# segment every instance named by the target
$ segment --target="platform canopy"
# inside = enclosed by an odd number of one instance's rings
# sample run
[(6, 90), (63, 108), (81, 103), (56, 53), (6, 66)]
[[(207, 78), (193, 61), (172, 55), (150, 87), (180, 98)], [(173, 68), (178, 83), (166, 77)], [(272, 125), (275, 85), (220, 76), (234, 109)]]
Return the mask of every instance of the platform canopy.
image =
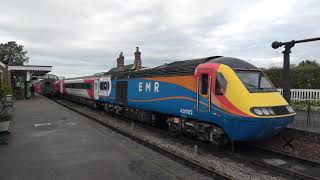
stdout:
[(43, 76), (48, 73), (52, 70), (52, 66), (45, 66), (27, 65), (23, 65), (17, 66), (13, 65), (9, 65), (8, 68), (8, 70), (12, 73), (10, 74), (21, 75), (25, 75), (26, 73), (30, 73), (31, 75), (38, 76)]
[(25, 95), (23, 96), (27, 99), (31, 98), (30, 97), (30, 84), (31, 76), (43, 76), (50, 72), (52, 70), (52, 66), (45, 66), (27, 65), (20, 65), (16, 66), (14, 65), (10, 65), (6, 68), (10, 71), (10, 74), (16, 77), (25, 77), (23, 81), (24, 81), (23, 86), (24, 90), (15, 90), (16, 96), (16, 97), (20, 96), (22, 97), (23, 91)]

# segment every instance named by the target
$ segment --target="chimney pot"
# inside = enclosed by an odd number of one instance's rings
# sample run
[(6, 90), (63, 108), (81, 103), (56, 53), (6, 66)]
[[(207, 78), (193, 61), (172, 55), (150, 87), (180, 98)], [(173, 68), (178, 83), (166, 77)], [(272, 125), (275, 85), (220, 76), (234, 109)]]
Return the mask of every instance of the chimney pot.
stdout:
[(141, 52), (139, 51), (139, 47), (136, 47), (136, 52), (134, 53), (135, 57), (134, 64), (135, 69), (141, 69), (142, 65), (141, 58)]
[(120, 69), (124, 67), (124, 58), (123, 53), (122, 51), (119, 55), (119, 57), (117, 59), (117, 68)]

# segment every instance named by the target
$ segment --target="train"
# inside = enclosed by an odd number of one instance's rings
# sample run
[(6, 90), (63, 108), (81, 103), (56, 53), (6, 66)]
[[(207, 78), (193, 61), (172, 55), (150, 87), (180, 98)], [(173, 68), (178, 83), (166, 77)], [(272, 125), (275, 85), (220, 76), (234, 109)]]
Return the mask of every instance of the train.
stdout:
[(51, 98), (54, 94), (55, 93), (54, 86), (58, 78), (57, 76), (50, 74), (44, 75), (46, 76), (40, 77), (40, 78), (33, 81), (32, 80), (32, 84), (36, 93), (41, 94), (47, 97)]
[(164, 126), (170, 131), (185, 134), (190, 134), (198, 139), (218, 145), (224, 145), (236, 142), (258, 141), (269, 138), (277, 134), (293, 121), (295, 114), (293, 109), (277, 90), (262, 70), (243, 60), (231, 57), (214, 56), (210, 57), (173, 62), (152, 68), (131, 69), (112, 71), (97, 75), (59, 80), (54, 82), (54, 94), (59, 97), (72, 100), (119, 115), (154, 125)]

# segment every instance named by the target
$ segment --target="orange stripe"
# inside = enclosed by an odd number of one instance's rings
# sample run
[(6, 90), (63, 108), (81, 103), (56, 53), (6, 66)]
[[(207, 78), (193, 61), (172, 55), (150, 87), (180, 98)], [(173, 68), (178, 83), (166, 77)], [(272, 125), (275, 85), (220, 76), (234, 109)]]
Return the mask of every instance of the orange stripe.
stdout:
[(159, 77), (149, 78), (145, 78), (143, 79), (150, 80), (164, 82), (178, 85), (186, 88), (190, 90), (195, 92), (197, 91), (196, 86), (197, 88), (197, 83), (195, 78), (194, 77), (189, 75), (190, 76), (177, 76)]

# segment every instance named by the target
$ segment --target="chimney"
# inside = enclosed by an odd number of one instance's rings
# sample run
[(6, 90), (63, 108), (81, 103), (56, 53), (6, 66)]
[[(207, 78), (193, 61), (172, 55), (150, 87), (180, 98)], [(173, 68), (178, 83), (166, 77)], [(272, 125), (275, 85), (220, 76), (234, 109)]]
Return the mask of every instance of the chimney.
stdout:
[(139, 51), (139, 47), (136, 47), (136, 52), (134, 53), (135, 57), (134, 64), (135, 69), (141, 69), (142, 65), (141, 58), (141, 52)]
[(119, 57), (117, 59), (117, 68), (120, 69), (124, 67), (124, 58), (123, 53), (122, 51), (119, 55)]

